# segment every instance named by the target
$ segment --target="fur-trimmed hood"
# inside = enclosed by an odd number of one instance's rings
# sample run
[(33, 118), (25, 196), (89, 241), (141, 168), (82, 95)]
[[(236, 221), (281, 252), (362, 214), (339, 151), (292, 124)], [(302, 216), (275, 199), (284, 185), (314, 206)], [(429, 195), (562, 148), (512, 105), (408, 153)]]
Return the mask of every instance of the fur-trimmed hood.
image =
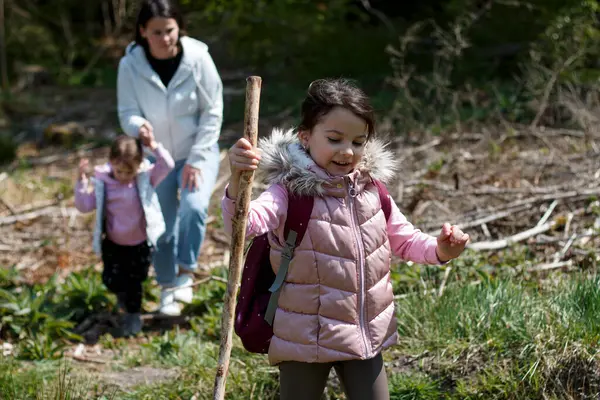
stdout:
[[(275, 128), (270, 137), (260, 139), (258, 147), (262, 150), (262, 159), (259, 170), (262, 179), (268, 184), (281, 184), (285, 186), (292, 192), (300, 195), (321, 196), (328, 194), (337, 195), (331, 191), (340, 188), (344, 181), (344, 177), (334, 177), (318, 166), (315, 163), (302, 147), (296, 134), (293, 129), (285, 131)], [(395, 176), (396, 170), (393, 153), (387, 148), (387, 144), (375, 137), (367, 141), (362, 160), (354, 171), (349, 174), (350, 179), (362, 187), (367, 179), (377, 179), (386, 184)]]

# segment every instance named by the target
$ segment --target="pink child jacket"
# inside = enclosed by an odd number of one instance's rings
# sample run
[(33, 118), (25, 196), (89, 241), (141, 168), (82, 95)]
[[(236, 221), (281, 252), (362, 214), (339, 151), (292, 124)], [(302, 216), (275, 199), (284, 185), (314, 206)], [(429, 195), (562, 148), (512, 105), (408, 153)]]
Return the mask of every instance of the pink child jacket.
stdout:
[[(372, 358), (384, 349), (396, 343), (397, 334), (392, 287), (390, 279), (390, 259), (392, 254), (417, 263), (440, 264), (436, 254), (437, 239), (413, 228), (393, 201), (391, 216), (386, 222), (376, 187), (372, 183), (373, 178), (388, 182), (393, 175), (393, 155), (380, 140), (373, 139), (368, 142), (363, 160), (354, 172), (344, 177), (333, 177), (316, 165), (300, 146), (294, 133), (274, 130), (270, 138), (261, 140), (262, 158), (261, 168), (271, 186), (249, 205), (247, 236), (252, 237), (268, 232), (271, 249), (271, 260), (274, 270), (278, 270), (284, 240), (283, 229), (288, 210), (288, 192), (312, 195), (316, 198), (305, 236), (295, 251), (280, 297), (273, 325), (274, 333), (269, 350), (269, 359), (272, 365), (285, 361), (326, 362)], [(231, 221), (235, 206), (234, 201), (225, 196), (222, 201), (223, 216), (226, 229), (231, 233)]]

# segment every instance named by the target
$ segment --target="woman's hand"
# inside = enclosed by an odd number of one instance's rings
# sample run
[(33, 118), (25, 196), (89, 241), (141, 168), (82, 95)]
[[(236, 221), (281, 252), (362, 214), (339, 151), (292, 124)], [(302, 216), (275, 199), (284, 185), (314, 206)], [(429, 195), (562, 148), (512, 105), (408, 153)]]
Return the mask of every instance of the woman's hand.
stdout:
[(141, 140), (145, 140), (142, 138), (150, 136), (153, 138), (153, 128), (149, 121), (145, 121), (140, 127), (138, 131), (138, 136)]
[(252, 146), (250, 142), (245, 138), (241, 138), (231, 147), (228, 154), (231, 172), (231, 177), (227, 192), (228, 197), (234, 199), (237, 197), (240, 175), (244, 171), (252, 171), (257, 169), (261, 158), (260, 151)]
[(187, 188), (190, 191), (194, 191), (198, 189), (202, 178), (201, 174), (201, 170), (198, 169), (186, 163), (183, 168), (182, 175), (182, 187), (183, 189)]
[(143, 124), (139, 131), (139, 138), (143, 145), (149, 148), (154, 151), (157, 147), (158, 145), (155, 139), (152, 128), (149, 129), (145, 126)]
[(463, 232), (458, 226), (445, 223), (442, 228), (440, 234), (437, 238), (437, 246), (436, 251), (439, 261), (446, 262), (459, 256), (463, 251), (469, 240), (469, 235)]

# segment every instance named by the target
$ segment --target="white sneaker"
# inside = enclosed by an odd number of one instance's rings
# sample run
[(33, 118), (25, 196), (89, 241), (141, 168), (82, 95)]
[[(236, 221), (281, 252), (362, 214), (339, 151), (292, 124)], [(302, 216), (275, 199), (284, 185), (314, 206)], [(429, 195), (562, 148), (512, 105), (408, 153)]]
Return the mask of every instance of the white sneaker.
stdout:
[(173, 291), (174, 296), (174, 300), (187, 304), (191, 304), (193, 297), (193, 288), (192, 290), (193, 279), (190, 275), (186, 274), (181, 275), (177, 278), (175, 287)]
[(177, 316), (181, 315), (181, 311), (179, 305), (176, 303), (174, 293), (174, 288), (168, 289), (162, 289), (161, 294), (161, 299), (160, 304), (159, 313), (169, 316)]

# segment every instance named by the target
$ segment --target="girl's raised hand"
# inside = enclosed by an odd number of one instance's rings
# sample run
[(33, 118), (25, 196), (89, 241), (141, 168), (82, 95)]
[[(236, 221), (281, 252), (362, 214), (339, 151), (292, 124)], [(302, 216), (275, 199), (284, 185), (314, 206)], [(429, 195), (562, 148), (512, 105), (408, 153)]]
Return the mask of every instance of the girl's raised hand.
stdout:
[(89, 160), (85, 158), (84, 158), (80, 160), (78, 168), (78, 179), (83, 182), (87, 181), (87, 177), (89, 165)]
[(445, 262), (458, 257), (463, 251), (469, 240), (469, 235), (463, 232), (458, 226), (446, 223), (442, 226), (442, 230), (437, 238), (437, 247), (436, 251), (440, 261)]
[(229, 160), (232, 174), (238, 175), (242, 171), (254, 170), (258, 168), (259, 163), (261, 159), (260, 151), (254, 148), (248, 140), (244, 138), (240, 138), (229, 150)]

